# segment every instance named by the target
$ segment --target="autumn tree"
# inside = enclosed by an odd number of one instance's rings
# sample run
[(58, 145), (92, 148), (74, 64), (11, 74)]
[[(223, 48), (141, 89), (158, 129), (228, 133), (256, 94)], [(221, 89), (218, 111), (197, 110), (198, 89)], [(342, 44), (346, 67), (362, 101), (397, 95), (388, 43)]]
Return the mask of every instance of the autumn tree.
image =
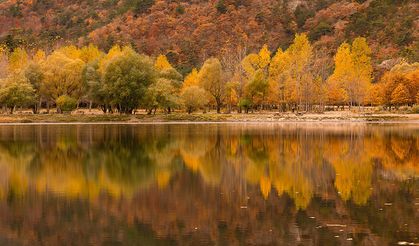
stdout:
[(83, 88), (84, 96), (89, 102), (89, 111), (91, 108), (93, 103), (97, 104), (101, 108), (104, 113), (110, 112), (110, 98), (108, 91), (107, 91), (103, 81), (101, 71), (99, 67), (99, 62), (91, 62), (84, 67), (83, 74)]
[(29, 61), (29, 58), (27, 53), (25, 49), (18, 47), (20, 48), (17, 48), (10, 54), (8, 62), (9, 62), (9, 72), (11, 72), (13, 73), (22, 71), (27, 65)]
[(281, 111), (285, 111), (288, 101), (285, 96), (286, 82), (289, 76), (288, 72), (289, 64), (288, 53), (284, 52), (279, 47), (272, 59), (269, 68), (269, 89), (270, 101), (276, 103)]
[(120, 54), (118, 54), (109, 61), (106, 67), (103, 77), (105, 86), (109, 93), (111, 104), (118, 108), (119, 112), (131, 114), (144, 100), (148, 85), (153, 84), (156, 78), (156, 73), (153, 62), (150, 58), (144, 55), (137, 54), (132, 48), (125, 47)]
[(206, 60), (204, 64), (200, 70), (198, 75), (198, 79), (201, 86), (203, 88), (211, 95), (216, 105), (217, 113), (220, 113), (224, 98), (225, 88), (225, 83), (222, 78), (222, 69), (221, 64), (219, 60), (215, 58), (211, 58)]
[(86, 46), (84, 46), (82, 47), (79, 52), (79, 57), (77, 58), (81, 59), (84, 63), (88, 64), (93, 62), (97, 62), (104, 54), (99, 49), (96, 45), (90, 44)]
[(8, 52), (6, 48), (6, 47), (0, 45), (0, 79), (7, 77), (8, 73)]
[(312, 47), (308, 39), (307, 35), (303, 33), (304, 34), (296, 34), (293, 42), (290, 46), (286, 51), (289, 60), (288, 63), (289, 69), (287, 81), (288, 83), (288, 95), (296, 95), (296, 100), (299, 106), (304, 106), (304, 109), (307, 110), (310, 103), (311, 89), (312, 84), (313, 80), (312, 75), (310, 69), (311, 60), (313, 52)]
[(17, 74), (12, 74), (7, 78), (1, 80), (0, 89), (0, 102), (5, 106), (10, 108), (10, 112), (12, 115), (16, 107), (28, 106), (33, 103), (34, 103), (35, 99), (35, 91), (32, 86), (27, 79), (22, 73)]
[(168, 69), (172, 68), (172, 67), (167, 58), (165, 55), (159, 55), (156, 59), (155, 65), (154, 65), (157, 70), (161, 70)]
[(372, 84), (368, 89), (365, 101), (365, 103), (376, 106), (378, 105), (382, 105), (384, 99), (383, 98), (383, 88), (381, 83), (374, 83), (376, 84)]
[(192, 69), (192, 70), (185, 78), (182, 85), (182, 90), (184, 90), (189, 87), (193, 86), (197, 86), (199, 85), (198, 74), (198, 70), (195, 68)]
[(37, 102), (36, 102), (32, 105), (31, 105), (33, 113), (35, 114), (39, 113), (41, 106), (42, 99), (41, 94), (41, 88), (42, 84), (44, 81), (44, 74), (41, 63), (39, 63), (43, 61), (36, 62), (34, 59), (27, 67), (24, 71), (24, 74), (28, 81), (31, 85), (34, 90), (36, 96)]
[(145, 104), (149, 111), (148, 113), (151, 114), (152, 110), (156, 110), (158, 107), (163, 108), (165, 112), (170, 114), (173, 109), (179, 106), (180, 103), (177, 88), (174, 86), (172, 81), (164, 78), (158, 78), (154, 83), (150, 85), (146, 93), (145, 98)]
[(400, 106), (401, 105), (405, 105), (409, 103), (410, 101), (409, 91), (408, 90), (404, 84), (400, 83), (393, 91), (391, 95), (391, 103), (394, 105)]
[[(245, 98), (240, 99), (249, 102), (253, 105), (263, 105), (267, 97), (269, 87), (268, 80), (268, 67), (271, 60), (271, 53), (266, 45), (265, 44), (257, 54), (253, 53), (248, 55), (242, 60), (241, 64), (246, 74), (245, 94)], [(244, 105), (243, 101), (240, 105)]]
[(45, 77), (44, 72), (43, 66), (46, 60), (46, 55), (44, 51), (42, 50), (37, 50), (30, 61), (29, 61), (27, 66), (25, 67), (23, 71), (22, 71), (29, 82), (32, 86), (35, 92), (36, 98), (36, 102), (31, 107), (34, 114), (37, 114), (41, 108), (42, 100), (43, 99), (41, 93), (41, 87), (44, 82)]
[(57, 107), (59, 113), (70, 112), (77, 108), (77, 100), (67, 95), (62, 95), (56, 99), (56, 103)]
[(78, 100), (82, 95), (83, 69), (84, 71), (85, 63), (81, 59), (77, 58), (78, 51), (73, 47), (65, 47), (59, 50), (61, 51), (56, 51), (49, 55), (43, 65), (44, 79), (39, 92), (44, 96), (46, 100), (55, 102), (57, 98), (63, 95), (67, 95)]
[(336, 80), (329, 80), (327, 84), (327, 100), (329, 104), (333, 105), (342, 106), (347, 103), (348, 99), (347, 93), (340, 82)]
[(339, 48), (335, 57), (335, 69), (333, 73), (329, 78), (329, 83), (333, 83), (340, 84), (345, 90), (348, 97), (349, 104), (350, 106), (363, 104), (372, 79), (371, 51), (367, 43), (365, 38), (356, 38), (351, 45), (347, 43), (343, 43)]
[(186, 87), (182, 92), (181, 97), (184, 106), (189, 114), (200, 108), (204, 107), (209, 102), (208, 97), (208, 93), (203, 89), (195, 85), (194, 85)]
[[(407, 90), (408, 96), (408, 100), (405, 104), (413, 104), (416, 100), (416, 96), (419, 92), (419, 63), (408, 64), (408, 63), (402, 61), (401, 63), (396, 65), (389, 71), (384, 74), (381, 79), (380, 82), (382, 89), (382, 96), (384, 105), (390, 106), (393, 104), (393, 100), (392, 96), (395, 89), (400, 86), (399, 92)], [(405, 87), (401, 91), (400, 83)]]

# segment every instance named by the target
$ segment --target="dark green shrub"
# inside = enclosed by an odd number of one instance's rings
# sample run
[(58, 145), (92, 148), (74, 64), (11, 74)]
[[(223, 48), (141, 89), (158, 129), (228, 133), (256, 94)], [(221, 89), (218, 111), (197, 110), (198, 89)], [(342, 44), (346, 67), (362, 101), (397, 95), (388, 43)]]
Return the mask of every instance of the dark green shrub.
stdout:
[(326, 35), (332, 33), (333, 29), (333, 27), (328, 23), (322, 21), (312, 30), (310, 31), (309, 36), (312, 41), (318, 40), (321, 36)]

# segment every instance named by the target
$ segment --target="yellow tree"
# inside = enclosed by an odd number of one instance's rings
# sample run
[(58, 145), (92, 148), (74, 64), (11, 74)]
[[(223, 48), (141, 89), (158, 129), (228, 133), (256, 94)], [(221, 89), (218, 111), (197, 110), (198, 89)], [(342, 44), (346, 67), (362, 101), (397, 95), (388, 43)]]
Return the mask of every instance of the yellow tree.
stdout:
[(8, 53), (6, 47), (0, 45), (0, 79), (6, 77), (8, 73)]
[(9, 71), (13, 73), (18, 72), (19, 72), (24, 69), (27, 65), (29, 61), (27, 52), (23, 49), (21, 48), (17, 48), (10, 54), (9, 59)]
[(381, 105), (383, 102), (383, 98), (382, 96), (383, 92), (382, 83), (374, 83), (376, 84), (372, 84), (368, 89), (366, 98), (365, 102), (368, 104), (378, 106), (376, 105)]
[(159, 55), (156, 60), (155, 64), (155, 68), (158, 70), (162, 70), (167, 69), (173, 68), (172, 67), (167, 58), (165, 55)]
[(224, 99), (225, 87), (225, 83), (222, 78), (223, 78), (222, 73), (222, 67), (220, 61), (216, 58), (211, 58), (206, 60), (200, 71), (199, 70), (198, 79), (201, 87), (208, 91), (213, 98), (216, 104), (217, 113), (221, 113), (221, 107)]
[(246, 73), (249, 80), (255, 75), (257, 71), (262, 69), (267, 69), (271, 59), (271, 53), (268, 48), (266, 44), (261, 48), (261, 49), (258, 54), (254, 54), (254, 53), (248, 55), (242, 60), (241, 64)]
[[(246, 74), (246, 81), (245, 90), (246, 98), (243, 100), (249, 101), (250, 104), (254, 104), (261, 105), (265, 102), (269, 90), (268, 77), (268, 71), (269, 65), (271, 61), (271, 53), (269, 50), (267, 45), (265, 44), (261, 49), (258, 54), (251, 53), (243, 59), (241, 63), (242, 67)], [(240, 103), (243, 104), (243, 102)]]
[(98, 48), (98, 47), (92, 44), (87, 45), (89, 46), (85, 46), (80, 49), (80, 57), (79, 57), (83, 62), (87, 64), (97, 60), (103, 55), (101, 51)]
[(409, 64), (405, 62), (401, 62), (395, 66), (389, 71), (385, 73), (382, 77), (380, 81), (382, 88), (382, 94), (383, 102), (388, 106), (392, 104), (392, 94), (393, 92), (399, 84), (403, 84), (406, 88), (409, 94), (409, 99), (408, 104), (413, 104), (416, 100), (416, 96), (419, 92), (419, 63)]
[(351, 50), (351, 54), (354, 67), (354, 81), (351, 83), (354, 83), (354, 89), (355, 87), (353, 98), (355, 102), (359, 105), (363, 103), (367, 92), (371, 84), (372, 78), (372, 73), (373, 71), (371, 63), (371, 50), (368, 45), (366, 39), (362, 37), (358, 37), (353, 41)]
[(43, 70), (45, 71), (45, 75), (44, 82), (41, 86), (41, 90), (42, 94), (46, 96), (46, 98), (55, 101), (59, 96), (66, 95), (77, 99), (81, 96), (82, 84), (82, 73), (85, 66), (84, 62), (79, 59), (73, 59), (70, 57), (66, 56), (66, 54), (57, 51), (48, 56), (46, 61), (43, 65)]
[(353, 41), (352, 46), (348, 43), (344, 43), (339, 47), (335, 57), (335, 69), (333, 73), (329, 78), (329, 82), (333, 82), (341, 85), (345, 90), (347, 94), (350, 106), (356, 105), (356, 104), (360, 105), (364, 102), (368, 89), (371, 84), (372, 76), (371, 56), (371, 51), (367, 43), (365, 38), (358, 37)]
[(61, 47), (57, 50), (56, 51), (61, 53), (68, 57), (68, 58), (75, 59), (81, 59), (81, 54), (82, 54), (81, 50), (77, 47), (73, 45), (69, 45), (67, 46), (63, 46)]
[(189, 87), (193, 86), (197, 86), (199, 85), (198, 74), (198, 70), (195, 68), (193, 68), (191, 72), (185, 78), (182, 87), (182, 91)]
[(307, 35), (303, 33), (304, 34), (296, 34), (294, 41), (286, 51), (289, 60), (288, 63), (289, 69), (288, 73), (290, 89), (295, 89), (296, 90), (295, 94), (297, 98), (297, 102), (299, 106), (303, 106), (306, 111), (310, 102), (309, 98), (311, 93), (312, 76), (310, 70), (310, 64), (313, 52), (312, 47), (308, 39)]
[(394, 89), (394, 90), (391, 95), (391, 101), (393, 105), (404, 105), (408, 104), (410, 100), (409, 96), (409, 92), (405, 85), (401, 83)]
[(347, 94), (342, 85), (336, 80), (328, 80), (327, 89), (327, 100), (329, 104), (336, 105), (343, 105), (347, 102), (348, 98)]
[(32, 61), (36, 63), (40, 63), (44, 61), (45, 61), (46, 57), (46, 55), (44, 51), (42, 50), (37, 50), (37, 52), (33, 55), (32, 60)]
[(274, 103), (278, 103), (280, 106), (280, 108), (283, 112), (285, 109), (285, 105), (287, 102), (285, 99), (285, 85), (288, 75), (289, 62), (288, 53), (284, 52), (279, 47), (277, 51), (272, 59), (269, 68), (269, 90), (270, 101)]
[(353, 90), (352, 85), (354, 66), (351, 56), (350, 45), (346, 43), (341, 44), (337, 51), (334, 59), (335, 63), (335, 68), (333, 74), (329, 77), (328, 82), (328, 93), (329, 103), (336, 105), (344, 102), (347, 100), (341, 100), (354, 94), (352, 92)]
[(101, 60), (100, 58), (99, 65), (99, 70), (100, 74), (104, 74), (106, 69), (106, 68), (112, 59), (121, 55), (122, 53), (122, 48), (118, 45), (114, 45), (108, 52), (106, 55), (105, 54)]

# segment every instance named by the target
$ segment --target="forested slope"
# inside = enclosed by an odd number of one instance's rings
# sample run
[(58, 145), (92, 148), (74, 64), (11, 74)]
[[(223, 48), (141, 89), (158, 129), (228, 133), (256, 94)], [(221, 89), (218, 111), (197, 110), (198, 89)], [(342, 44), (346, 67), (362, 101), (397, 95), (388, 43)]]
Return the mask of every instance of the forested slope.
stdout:
[(130, 44), (139, 52), (154, 56), (160, 54), (166, 54), (169, 59), (181, 72), (186, 73), (193, 67), (202, 65), (204, 59), (214, 56), (221, 58), (227, 54), (236, 53), (238, 49), (247, 53), (258, 51), (264, 43), (271, 49), (287, 48), (296, 33), (307, 32), (315, 47), (323, 50), (331, 57), (342, 41), (352, 41), (357, 35), (366, 37), (373, 51), (373, 61), (376, 66), (386, 60), (403, 57), (411, 61), (418, 61), (419, 3), (414, 0), (360, 0), (354, 1), (332, 0), (196, 0), (189, 1), (167, 0), (36, 0), (2, 0), (0, 4), (0, 41), (12, 49), (18, 46), (23, 46), (28, 49), (35, 48), (50, 50), (67, 43), (82, 45), (93, 42), (106, 51), (115, 43)]

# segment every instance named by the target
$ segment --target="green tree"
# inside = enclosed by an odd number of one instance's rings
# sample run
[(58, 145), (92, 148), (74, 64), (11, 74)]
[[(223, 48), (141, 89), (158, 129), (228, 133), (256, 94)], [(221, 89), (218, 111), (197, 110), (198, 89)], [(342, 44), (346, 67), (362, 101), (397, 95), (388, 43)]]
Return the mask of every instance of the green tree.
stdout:
[(197, 86), (193, 85), (189, 86), (184, 89), (181, 95), (181, 98), (183, 102), (183, 104), (189, 114), (200, 108), (204, 107), (209, 102), (208, 97), (208, 93), (203, 89)]
[(8, 78), (1, 80), (0, 95), (0, 102), (7, 107), (10, 107), (10, 112), (12, 115), (16, 107), (20, 107), (27, 106), (35, 102), (35, 91), (32, 86), (27, 79), (23, 74), (12, 74)]
[(42, 95), (44, 95), (47, 101), (54, 101), (59, 97), (63, 95), (67, 95), (73, 98), (79, 99), (82, 95), (83, 72), (85, 64), (80, 58), (71, 58), (76, 56), (70, 52), (74, 50), (69, 48), (64, 54), (62, 51), (57, 51), (53, 53), (46, 59), (45, 63), (43, 63), (44, 79), (40, 89)]
[(59, 112), (61, 113), (66, 112), (70, 112), (77, 108), (77, 99), (75, 99), (67, 95), (63, 95), (59, 97), (58, 97), (56, 101), (57, 107)]
[(199, 70), (198, 79), (201, 87), (208, 91), (213, 98), (216, 104), (217, 113), (220, 113), (224, 98), (225, 88), (225, 83), (222, 78), (223, 78), (222, 73), (222, 68), (221, 64), (219, 60), (215, 58), (211, 58), (206, 60), (200, 71)]
[(146, 100), (145, 104), (149, 110), (149, 114), (158, 107), (163, 108), (167, 113), (171, 113), (171, 111), (179, 105), (179, 98), (177, 92), (178, 91), (170, 80), (161, 78), (152, 84), (151, 84), (147, 91)]
[(116, 55), (109, 61), (106, 67), (104, 76), (103, 77), (106, 89), (109, 92), (111, 104), (117, 107), (120, 113), (130, 114), (143, 102), (148, 86), (152, 84), (156, 79), (156, 73), (152, 59), (144, 55), (139, 54), (129, 47), (125, 47), (121, 53)]
[(99, 62), (93, 62), (86, 65), (83, 74), (83, 88), (84, 96), (89, 102), (89, 109), (91, 109), (93, 103), (99, 105), (104, 113), (110, 111), (110, 98), (109, 94), (104, 85), (102, 78), (101, 72), (99, 68)]
[(41, 87), (44, 80), (44, 74), (41, 65), (33, 61), (27, 67), (24, 72), (25, 76), (30, 84), (31, 84), (34, 90), (36, 96), (37, 102), (35, 102), (31, 105), (33, 113), (35, 114), (39, 113), (41, 106), (42, 99), (41, 94)]

